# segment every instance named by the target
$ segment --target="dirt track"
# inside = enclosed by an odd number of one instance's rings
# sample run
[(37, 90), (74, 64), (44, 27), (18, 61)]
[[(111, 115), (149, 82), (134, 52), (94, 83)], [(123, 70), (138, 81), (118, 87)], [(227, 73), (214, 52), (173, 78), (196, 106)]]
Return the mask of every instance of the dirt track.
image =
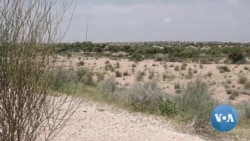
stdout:
[(118, 109), (113, 108), (107, 105), (99, 104), (92, 102), (83, 102), (80, 107), (72, 117), (65, 128), (55, 137), (54, 141), (205, 141), (196, 136), (185, 134), (175, 131), (167, 121), (155, 116), (148, 116), (138, 113), (134, 113)]

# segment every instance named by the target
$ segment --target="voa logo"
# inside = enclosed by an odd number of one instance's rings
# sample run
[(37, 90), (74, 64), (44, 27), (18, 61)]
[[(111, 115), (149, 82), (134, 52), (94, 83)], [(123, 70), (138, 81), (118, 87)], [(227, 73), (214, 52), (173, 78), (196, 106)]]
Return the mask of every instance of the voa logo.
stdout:
[(216, 107), (215, 107), (211, 113), (210, 118), (212, 125), (216, 130), (223, 132), (229, 131), (231, 130), (237, 125), (238, 121), (238, 114), (234, 107), (231, 106), (227, 104), (221, 104)]
[(217, 122), (223, 122), (221, 121), (226, 122), (235, 122), (235, 121), (232, 114), (225, 115), (221, 114), (216, 114), (214, 115), (215, 117)]

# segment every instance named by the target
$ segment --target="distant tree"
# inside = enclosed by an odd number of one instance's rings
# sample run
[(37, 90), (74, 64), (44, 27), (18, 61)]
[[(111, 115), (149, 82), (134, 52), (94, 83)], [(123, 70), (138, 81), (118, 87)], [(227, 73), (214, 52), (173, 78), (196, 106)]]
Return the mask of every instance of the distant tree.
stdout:
[(164, 56), (169, 53), (170, 48), (169, 47), (165, 47), (164, 46), (163, 51)]
[(245, 57), (243, 53), (243, 50), (239, 47), (234, 47), (230, 48), (230, 51), (228, 55), (228, 60), (229, 58), (232, 62), (233, 63), (240, 63), (245, 61)]

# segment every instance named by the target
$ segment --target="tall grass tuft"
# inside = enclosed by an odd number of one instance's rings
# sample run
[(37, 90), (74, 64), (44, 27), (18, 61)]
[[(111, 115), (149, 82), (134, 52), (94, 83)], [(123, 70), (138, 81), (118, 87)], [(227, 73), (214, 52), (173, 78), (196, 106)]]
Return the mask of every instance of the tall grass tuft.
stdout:
[(116, 94), (116, 92), (115, 94), (117, 88), (116, 87), (116, 83), (114, 79), (115, 78), (108, 78), (108, 79), (103, 81), (98, 84), (98, 89), (104, 98), (112, 102), (118, 99), (119, 98)]
[(133, 86), (130, 89), (128, 93), (128, 103), (136, 110), (143, 111), (147, 111), (151, 112), (154, 110), (158, 109), (158, 104), (159, 100), (163, 93), (157, 85), (157, 82), (154, 80), (150, 81), (144, 82), (135, 82)]
[(183, 93), (179, 95), (177, 95), (176, 100), (175, 100), (178, 105), (178, 106), (183, 113), (183, 115), (187, 120), (195, 119), (194, 125), (193, 125), (195, 130), (197, 131), (201, 131), (201, 132), (205, 131), (210, 127), (209, 123), (209, 119), (210, 113), (215, 106), (216, 105), (216, 101), (211, 97), (211, 94), (208, 88), (208, 85), (198, 78), (197, 80), (191, 82), (187, 84), (186, 88), (184, 88)]

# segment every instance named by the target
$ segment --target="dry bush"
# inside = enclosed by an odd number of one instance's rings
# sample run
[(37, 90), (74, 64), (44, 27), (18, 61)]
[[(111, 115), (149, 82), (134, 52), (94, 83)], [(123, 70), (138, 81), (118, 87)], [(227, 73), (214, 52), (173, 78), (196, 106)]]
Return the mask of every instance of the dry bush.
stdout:
[(115, 71), (115, 76), (118, 77), (122, 77), (122, 73), (119, 71)]
[(77, 64), (77, 66), (83, 66), (84, 64), (84, 62), (83, 61), (79, 61)]
[(134, 109), (142, 111), (150, 111), (158, 109), (158, 103), (163, 93), (157, 85), (157, 81), (153, 80), (152, 81), (144, 82), (135, 82), (131, 88), (130, 89), (128, 95), (128, 102)]
[(116, 83), (114, 79), (115, 78), (108, 78), (108, 79), (103, 81), (98, 84), (98, 90), (103, 94), (104, 98), (105, 98), (110, 101), (113, 101), (117, 99), (118, 98), (115, 94), (116, 88), (117, 90), (116, 85)]
[(177, 64), (174, 68), (174, 71), (179, 71), (180, 69), (180, 68)]
[(243, 101), (241, 106), (240, 109), (240, 113), (242, 116), (241, 117), (248, 119), (250, 119), (250, 101)]
[(245, 76), (240, 75), (238, 81), (239, 84), (245, 84), (247, 82), (248, 78)]
[(245, 83), (244, 88), (250, 90), (250, 81), (249, 81)]
[(145, 72), (143, 71), (139, 71), (136, 75), (136, 80), (138, 81), (142, 81), (145, 75)]
[(50, 140), (64, 127), (66, 122), (75, 110), (77, 102), (72, 98), (66, 95), (57, 97), (53, 96), (54, 92), (50, 89), (54, 81), (47, 71), (54, 71), (49, 65), (49, 57), (52, 52), (52, 46), (57, 37), (57, 31), (65, 11), (70, 6), (61, 1), (59, 2), (64, 4), (60, 12), (55, 10), (56, 1), (52, 0), (38, 0), (34, 1), (26, 0), (1, 0), (0, 3), (0, 89), (0, 141), (33, 141), (41, 138), (45, 140)]
[(211, 97), (211, 93), (208, 88), (208, 85), (200, 79), (196, 79), (195, 81), (192, 81), (187, 84), (186, 88), (184, 88), (182, 93), (176, 97), (175, 102), (178, 106), (180, 111), (183, 111), (183, 118), (186, 119), (184, 118), (191, 120), (195, 119), (194, 126), (193, 124), (194, 129), (198, 132), (203, 132), (210, 129), (209, 121), (209, 117), (210, 113), (212, 110), (216, 105), (216, 101)]

